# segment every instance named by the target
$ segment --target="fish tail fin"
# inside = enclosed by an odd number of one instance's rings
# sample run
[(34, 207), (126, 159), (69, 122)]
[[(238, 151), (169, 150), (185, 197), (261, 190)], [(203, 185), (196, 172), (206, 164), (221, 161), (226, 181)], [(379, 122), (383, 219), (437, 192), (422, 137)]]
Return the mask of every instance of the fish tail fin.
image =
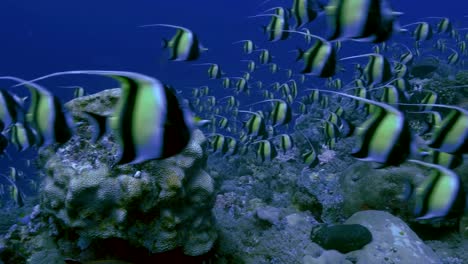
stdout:
[(168, 40), (163, 38), (161, 41), (161, 47), (164, 49), (168, 47), (169, 45), (169, 44)]
[(207, 126), (207, 125), (212, 123), (212, 121), (210, 120), (202, 119), (198, 117), (194, 117), (194, 123), (196, 127), (203, 127)]
[(403, 201), (408, 201), (413, 195), (415, 188), (414, 184), (410, 181), (407, 179), (406, 179), (403, 184), (403, 190), (401, 194), (400, 195), (400, 199)]
[(85, 115), (92, 127), (94, 127), (94, 130), (91, 142), (94, 144), (95, 143), (106, 133), (107, 129), (107, 117), (105, 116), (94, 113), (84, 111), (83, 114)]
[(296, 49), (297, 53), (296, 61), (298, 61), (304, 57), (304, 51), (300, 48), (298, 48)]
[(205, 52), (209, 50), (209, 49), (200, 44), (199, 48), (201, 52)]

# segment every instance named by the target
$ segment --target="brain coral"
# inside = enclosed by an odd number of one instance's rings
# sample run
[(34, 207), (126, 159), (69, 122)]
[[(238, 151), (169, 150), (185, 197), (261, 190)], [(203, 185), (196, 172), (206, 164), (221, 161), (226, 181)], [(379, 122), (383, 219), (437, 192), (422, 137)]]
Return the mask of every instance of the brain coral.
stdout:
[(113, 238), (123, 239), (138, 247), (144, 247), (154, 253), (162, 252), (181, 247), (185, 254), (194, 256), (203, 254), (210, 250), (217, 237), (211, 212), (214, 202), (214, 181), (204, 169), (206, 165), (206, 155), (204, 151), (206, 140), (202, 132), (198, 130), (194, 131), (192, 138), (186, 149), (176, 156), (163, 160), (156, 160), (133, 166), (128, 165), (112, 167), (111, 165), (116, 158), (117, 146), (110, 135), (93, 145), (90, 141), (91, 129), (79, 113), (84, 110), (102, 114), (108, 114), (119, 95), (119, 89), (114, 89), (73, 100), (66, 105), (78, 122), (77, 135), (67, 143), (61, 146), (55, 151), (41, 151), (41, 157), (46, 174), (41, 199), (41, 206), (63, 233), (71, 231), (79, 235), (80, 241), (95, 241), (100, 239)]

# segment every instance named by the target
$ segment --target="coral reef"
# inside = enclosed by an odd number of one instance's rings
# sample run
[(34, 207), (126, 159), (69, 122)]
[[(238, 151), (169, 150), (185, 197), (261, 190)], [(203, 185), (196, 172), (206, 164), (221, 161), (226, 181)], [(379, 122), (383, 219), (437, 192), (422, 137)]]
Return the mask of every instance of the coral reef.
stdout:
[(436, 92), (438, 96), (438, 103), (444, 104), (455, 105), (459, 105), (461, 106), (466, 105), (466, 101), (468, 97), (468, 87), (447, 88), (449, 87), (467, 85), (468, 83), (468, 71), (459, 71), (456, 75), (452, 76), (444, 77), (439, 77), (431, 79), (431, 80), (423, 85), (423, 88), (432, 91)]
[[(41, 153), (46, 174), (41, 202), (44, 213), (49, 216), (59, 229), (76, 233), (84, 246), (95, 240), (111, 238), (120, 238), (136, 246), (143, 246), (153, 253), (162, 252), (182, 247), (185, 254), (194, 256), (204, 254), (210, 250), (216, 238), (210, 210), (213, 204), (214, 185), (213, 180), (205, 171), (206, 157), (203, 150), (207, 141), (200, 130), (193, 133), (190, 143), (182, 153), (164, 160), (147, 162), (139, 166), (124, 166), (111, 168), (109, 161), (114, 158), (114, 152), (108, 150), (117, 148), (109, 139), (93, 144), (80, 135), (61, 147), (55, 153)], [(116, 91), (111, 90), (91, 96), (79, 98), (70, 102), (66, 105), (75, 114), (84, 110), (106, 115), (115, 100)], [(103, 107), (96, 106), (96, 102)]]
[(102, 246), (110, 241), (122, 241), (134, 248), (144, 248), (151, 254), (180, 249), (185, 255), (194, 256), (202, 255), (209, 252), (217, 238), (213, 215), (211, 211), (214, 204), (214, 179), (205, 171), (206, 163), (206, 139), (200, 130), (194, 131), (188, 146), (178, 155), (162, 160), (155, 160), (137, 165), (112, 166), (117, 154), (117, 144), (113, 142), (112, 135), (105, 137), (95, 144), (90, 142), (91, 128), (80, 113), (84, 110), (105, 115), (109, 113), (119, 94), (119, 89), (114, 89), (73, 100), (66, 104), (78, 122), (77, 133), (70, 141), (55, 149), (49, 148), (40, 151), (39, 159), (43, 168), (44, 180), (41, 186), (40, 208), (41, 208), (39, 233), (10, 232), (18, 236), (18, 240), (34, 241), (41, 237), (47, 236), (55, 242), (53, 246), (38, 247), (31, 251), (34, 246), (25, 242), (25, 258), (35, 252), (29, 259), (42, 259), (44, 254), (52, 256), (49, 252), (60, 252), (58, 259), (62, 256), (84, 260), (93, 259), (103, 251)]

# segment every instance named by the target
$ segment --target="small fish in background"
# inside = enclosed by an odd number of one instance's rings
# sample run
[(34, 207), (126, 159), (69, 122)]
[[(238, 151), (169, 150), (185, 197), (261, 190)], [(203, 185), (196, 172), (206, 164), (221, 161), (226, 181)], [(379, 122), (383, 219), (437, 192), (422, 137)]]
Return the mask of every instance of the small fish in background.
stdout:
[(17, 185), (16, 183), (16, 179), (12, 178), (11, 174), (9, 175), (0, 174), (3, 178), (7, 180), (10, 185), (8, 187), (9, 189), (9, 193), (10, 197), (16, 204), (20, 208), (24, 206), (24, 197), (23, 193), (19, 190)]
[(253, 115), (248, 119), (248, 120), (243, 123), (243, 127), (246, 129), (247, 135), (255, 138), (258, 137), (263, 137), (267, 134), (266, 130), (265, 119), (259, 113), (245, 110), (238, 110), (239, 113), (245, 113)]
[(259, 49), (254, 51), (260, 51), (259, 59), (260, 63), (261, 64), (270, 64), (272, 61), (273, 57), (268, 49)]
[(226, 137), (224, 135), (220, 134), (213, 134), (208, 136), (209, 137), (212, 149), (212, 153), (220, 153), (221, 155), (225, 155), (228, 151), (229, 150), (228, 141)]
[(166, 24), (150, 24), (139, 26), (142, 27), (166, 27), (178, 29), (176, 33), (169, 41), (165, 39), (162, 40), (162, 48), (170, 48), (170, 55), (169, 60), (176, 61), (190, 61), (197, 60), (203, 52), (207, 51), (208, 49), (204, 47), (200, 42), (196, 34), (187, 28), (181, 26)]
[(212, 63), (202, 63), (200, 64), (193, 64), (193, 66), (209, 66), (208, 69), (208, 73), (209, 79), (220, 79), (223, 73), (219, 65), (220, 64)]
[(316, 152), (314, 147), (312, 143), (308, 137), (300, 130), (295, 130), (305, 139), (309, 146), (309, 150), (302, 154), (301, 157), (303, 162), (307, 167), (303, 168), (306, 169), (311, 169), (318, 165), (320, 162), (318, 158), (317, 152)]
[(254, 49), (255, 50), (259, 48), (254, 44), (252, 40), (240, 40), (235, 42), (231, 43), (234, 44), (242, 43), (243, 45), (243, 50), (245, 54), (249, 54), (253, 53)]
[(271, 109), (270, 115), (272, 122), (272, 126), (283, 125), (288, 124), (292, 119), (292, 110), (289, 104), (283, 100), (279, 99), (268, 99), (266, 100), (260, 101), (250, 105), (251, 106), (263, 103), (272, 102), (273, 104), (272, 111)]
[(258, 145), (256, 153), (257, 159), (261, 159), (261, 162), (270, 161), (270, 162), (277, 157), (278, 154), (275, 145), (269, 140), (261, 140), (251, 143), (254, 144)]
[(268, 37), (268, 41), (275, 42), (275, 41), (286, 40), (289, 36), (288, 29), (289, 31), (289, 25), (288, 20), (289, 16), (287, 10), (282, 7), (275, 7), (265, 11), (266, 12), (274, 10), (276, 14), (259, 14), (254, 16), (250, 16), (249, 18), (262, 17), (271, 17), (270, 23), (266, 26), (262, 26), (263, 31)]
[(34, 146), (36, 142), (37, 135), (36, 135), (35, 131), (28, 126), (21, 123), (16, 123), (9, 128), (10, 140), (13, 145), (17, 148), (17, 151), (21, 152), (26, 150)]
[(294, 145), (294, 141), (290, 134), (282, 134), (275, 137), (279, 137), (279, 144), (281, 151), (282, 149), (283, 154), (286, 154), (286, 152), (293, 149)]
[(417, 44), (415, 45), (420, 45), (421, 40), (422, 41), (427, 41), (432, 39), (433, 35), (433, 31), (432, 26), (428, 23), (423, 21), (419, 21), (402, 26), (403, 27), (407, 27), (415, 25), (417, 25), (412, 34)]
[(436, 26), (437, 30), (437, 33), (448, 33), (453, 29), (453, 25), (451, 21), (448, 17), (429, 17), (427, 18), (440, 19)]

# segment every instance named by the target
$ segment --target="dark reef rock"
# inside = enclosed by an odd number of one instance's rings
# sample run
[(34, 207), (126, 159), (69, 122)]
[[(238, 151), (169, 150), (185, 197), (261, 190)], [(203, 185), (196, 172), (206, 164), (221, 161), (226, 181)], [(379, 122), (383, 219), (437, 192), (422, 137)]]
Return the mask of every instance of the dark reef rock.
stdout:
[(326, 226), (320, 226), (312, 230), (311, 235), (311, 240), (319, 245), (325, 249), (330, 250), (336, 250), (342, 253), (346, 253), (360, 249), (372, 241), (372, 235), (370, 231), (365, 227), (359, 224), (340, 224), (342, 225)]

